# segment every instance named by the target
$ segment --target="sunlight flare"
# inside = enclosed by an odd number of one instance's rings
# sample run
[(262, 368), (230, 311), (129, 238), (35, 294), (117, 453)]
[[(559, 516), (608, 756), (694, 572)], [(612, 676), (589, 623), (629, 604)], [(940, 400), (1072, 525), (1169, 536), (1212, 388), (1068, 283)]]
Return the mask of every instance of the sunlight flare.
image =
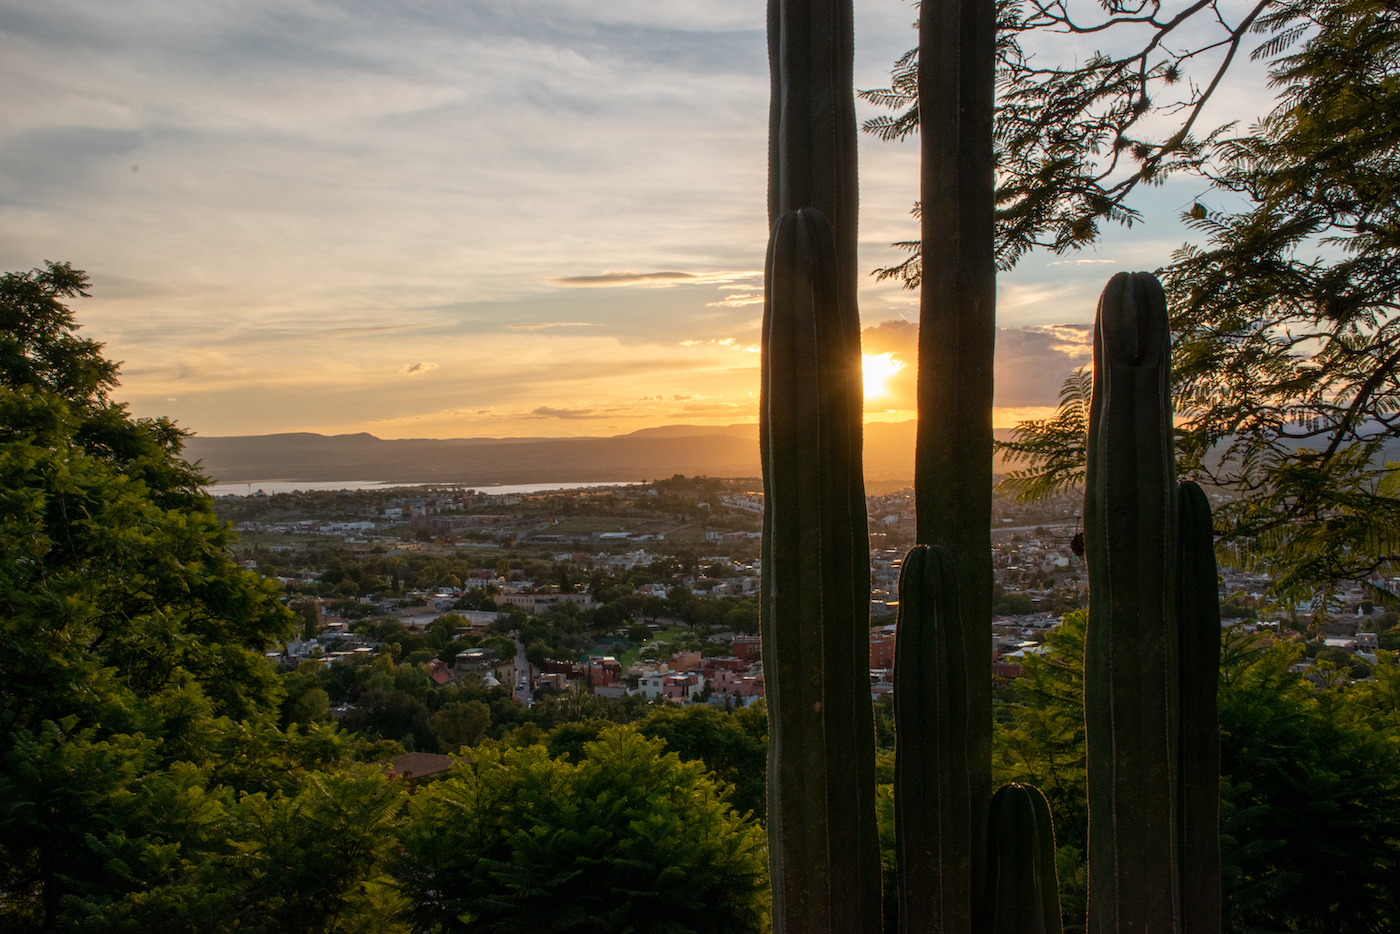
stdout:
[(881, 354), (862, 354), (863, 387), (865, 399), (884, 397), (889, 394), (888, 380), (905, 367), (904, 362), (894, 359), (892, 352)]

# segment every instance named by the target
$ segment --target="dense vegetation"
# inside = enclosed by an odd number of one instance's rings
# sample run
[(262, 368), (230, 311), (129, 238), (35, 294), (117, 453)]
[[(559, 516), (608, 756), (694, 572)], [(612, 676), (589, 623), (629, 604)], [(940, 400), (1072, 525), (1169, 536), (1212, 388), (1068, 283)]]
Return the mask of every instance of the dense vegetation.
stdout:
[[(183, 433), (169, 421), (134, 419), (107, 395), (116, 386), (116, 366), (101, 356), (101, 345), (76, 337), (77, 324), (62, 300), (83, 294), (87, 277), (64, 264), (43, 269), (0, 277), (0, 741), (0, 929), (388, 931), (409, 929), (426, 846), (446, 838), (431, 821), (433, 801), (497, 841), (493, 859), (553, 841), (542, 857), (561, 880), (556, 906), (578, 894), (561, 881), (608, 851), (612, 875), (591, 875), (589, 897), (605, 899), (609, 925), (642, 925), (664, 913), (669, 923), (703, 929), (718, 918), (728, 930), (756, 930), (762, 922), (763, 864), (752, 825), (730, 807), (727, 787), (627, 725), (570, 747), (570, 759), (549, 756), (540, 726), (517, 730), (516, 743), (475, 751), (437, 793), (414, 795), (377, 762), (403, 745), (335, 726), (325, 715), (333, 690), (359, 688), (388, 711), (421, 693), (436, 708), (422, 721), (409, 703), (404, 734), (425, 743), (480, 740), (497, 707), (501, 726), (523, 706), (467, 688), (427, 692), (422, 670), (388, 656), (362, 669), (315, 666), (282, 677), (262, 656), (305, 624), (282, 603), (282, 588), (234, 565), (232, 532), (216, 518), (198, 472), (179, 458)], [(494, 762), (490, 786), (505, 795), (568, 785), (599, 819), (585, 819), (561, 797), (555, 809), (527, 808), (504, 822), (500, 806), (446, 799), (459, 784), (479, 777)], [(491, 931), (495, 922), (482, 900), (468, 917), (418, 918), (429, 927)], [(760, 740), (734, 719), (730, 775), (742, 777)], [(512, 886), (460, 870), (478, 899), (508, 898)], [(704, 732), (659, 720), (653, 734), (699, 745)], [(592, 909), (577, 908), (568, 930), (601, 930)], [(711, 875), (709, 885), (675, 887), (701, 863)], [(627, 896), (645, 865), (655, 885)], [(450, 885), (454, 868), (436, 867), (433, 886)], [(635, 842), (645, 829), (654, 845), (644, 853)], [(568, 713), (586, 716), (591, 698)], [(614, 798), (597, 793), (606, 777)], [(727, 723), (721, 711), (695, 711)], [(649, 897), (669, 885), (664, 902)]]
[[(1004, 269), (1033, 248), (1072, 251), (1096, 243), (1107, 220), (1130, 225), (1141, 216), (1129, 203), (1139, 185), (1159, 185), (1173, 174), (1198, 173), (1203, 191), (1182, 217), (1202, 241), (1182, 246), (1160, 270), (1171, 306), (1178, 473), (1234, 494), (1215, 512), (1217, 534), (1236, 547), (1222, 555), (1272, 575), (1274, 595), (1302, 605), (1348, 581), (1373, 582), (1400, 561), (1400, 476), (1393, 454), (1400, 437), (1400, 342), (1397, 189), (1400, 185), (1400, 13), (1386, 0), (1259, 0), (1227, 9), (1217, 0), (1189, 3), (1004, 3), (999, 9), (997, 250)], [(1055, 417), (1020, 423), (1013, 442), (998, 445), (1010, 463), (1024, 463), (1001, 482), (1002, 491), (1029, 500), (1079, 486), (1084, 472), (1090, 375), (1083, 370), (1066, 381)], [(1277, 99), (1249, 128), (1233, 124), (1204, 131), (1197, 121), (1225, 74), (1246, 56), (1267, 64)], [(890, 87), (866, 92), (865, 98), (899, 112), (868, 121), (866, 129), (884, 139), (900, 139), (918, 129), (917, 49), (895, 63)], [(1062, 65), (1025, 53), (1022, 41), (1045, 30), (1094, 38), (1096, 52)], [(908, 241), (909, 260), (877, 273), (919, 286), (919, 241)]]
[[(1226, 871), (1226, 931), (1392, 931), (1400, 917), (1400, 895), (1389, 881), (1400, 867), (1400, 667), (1392, 653), (1382, 653), (1369, 681), (1353, 682), (1337, 664), (1324, 660), (1300, 672), (1304, 645), (1228, 629), (1224, 634), (1219, 693), (1222, 763), (1222, 845)], [(1083, 921), (1083, 860), (1087, 831), (1083, 706), (1084, 615), (1076, 612), (1049, 634), (1046, 654), (1027, 657), (1023, 673), (998, 709), (996, 768), (1001, 781), (1032, 781), (1044, 790), (1055, 812), (1063, 902), (1068, 930)]]
[[(280, 675), (261, 656), (307, 623), (281, 603), (299, 598), (230, 560), (231, 533), (215, 519), (197, 473), (179, 458), (181, 431), (169, 422), (132, 419), (108, 397), (116, 375), (96, 344), (81, 340), (61, 299), (81, 293), (82, 273), (56, 265), (0, 279), (0, 676), (0, 930), (106, 929), (320, 931), (501, 930), (526, 915), (554, 918), (557, 930), (760, 930), (765, 922), (766, 887), (761, 841), (768, 722), (763, 709), (676, 708), (569, 692), (526, 706), (474, 683), (432, 684), (421, 663), (462, 650), (451, 621), (419, 633), (396, 621), (363, 621), (388, 648), (373, 661), (308, 664)], [(1220, 682), (1229, 930), (1389, 931), (1400, 906), (1389, 882), (1400, 862), (1400, 671), (1386, 651), (1373, 668), (1322, 646), (1227, 631)], [(1083, 614), (1071, 613), (998, 698), (997, 779), (1031, 781), (1046, 790), (1055, 811), (1066, 922), (1082, 918), (1085, 827), (1082, 697)], [(890, 706), (876, 705), (887, 925), (894, 925)], [(560, 609), (539, 618), (508, 617), (478, 642), (514, 647), (509, 628), (540, 642), (593, 632), (577, 613)], [(446, 779), (413, 787), (387, 776), (381, 760), (406, 749), (464, 751)], [(314, 586), (334, 588), (373, 577), (348, 557)], [(666, 601), (669, 613), (719, 605), (680, 593)], [(399, 573), (442, 573), (410, 557)], [(748, 606), (737, 602), (715, 620), (693, 615), (697, 630)], [(348, 701), (355, 707), (337, 724), (328, 708)]]

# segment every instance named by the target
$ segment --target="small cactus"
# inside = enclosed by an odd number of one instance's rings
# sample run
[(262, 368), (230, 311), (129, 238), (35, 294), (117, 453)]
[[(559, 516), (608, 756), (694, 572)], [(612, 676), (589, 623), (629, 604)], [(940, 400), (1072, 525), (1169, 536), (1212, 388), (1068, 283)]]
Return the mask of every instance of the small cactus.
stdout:
[(1221, 621), (1211, 508), (1206, 495), (1195, 482), (1183, 481), (1179, 489), (1178, 539), (1180, 551), (1179, 623), (1180, 783), (1179, 827), (1182, 930), (1186, 934), (1219, 934), (1221, 927), (1221, 861), (1219, 839), (1219, 796), (1220, 752), (1217, 703)]
[(1055, 857), (1055, 843), (1050, 809), (1044, 794), (1033, 785), (1012, 783), (1001, 786), (992, 797), (988, 815), (987, 880), (982, 929), (987, 934), (1061, 934), (1062, 927)]
[(970, 715), (966, 624), (961, 611), (955, 565), (946, 550), (939, 546), (916, 545), (905, 555), (899, 578), (899, 604), (894, 667), (894, 703), (897, 734), (894, 787), (894, 804), (899, 880), (900, 934), (958, 934), (971, 931), (974, 896), (974, 812), (972, 793), (971, 735), (984, 728), (990, 734), (990, 717), (983, 723)]

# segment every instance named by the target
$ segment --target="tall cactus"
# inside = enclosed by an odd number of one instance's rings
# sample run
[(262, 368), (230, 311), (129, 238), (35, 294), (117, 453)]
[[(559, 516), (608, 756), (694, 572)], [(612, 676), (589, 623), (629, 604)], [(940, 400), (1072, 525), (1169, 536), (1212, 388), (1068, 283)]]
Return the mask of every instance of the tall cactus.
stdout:
[[(969, 624), (960, 604), (956, 564), (942, 546), (916, 545), (906, 554), (900, 574), (894, 684), (897, 745), (894, 777), (896, 849), (899, 878), (899, 929), (902, 934), (945, 934), (973, 930), (999, 934), (1058, 934), (1060, 914), (1051, 816), (1042, 793), (1031, 785), (1005, 785), (987, 802), (975, 799), (976, 745), (969, 739), (986, 726), (979, 719), (969, 678), (990, 680), (990, 671), (969, 671), (970, 642), (978, 637), (980, 627)], [(989, 813), (985, 845), (989, 864), (978, 871), (973, 862), (984, 850), (978, 818), (985, 808)]]
[[(991, 795), (992, 686), (991, 671), (992, 564), (991, 560), (993, 359), (996, 333), (995, 308), (994, 92), (996, 0), (923, 0), (919, 10), (919, 99), (921, 154), (921, 280), (918, 367), (918, 423), (915, 461), (916, 541), (943, 546), (955, 564), (964, 637), (969, 727), (965, 736), (966, 748), (944, 766), (966, 769), (971, 826), (967, 895), (981, 890), (985, 811)], [(969, 934), (971, 921), (961, 920), (945, 934)], [(906, 886), (923, 886), (927, 880), (905, 878)]]
[(880, 868), (875, 816), (873, 716), (868, 681), (869, 558), (862, 469), (862, 408), (856, 256), (857, 185), (851, 0), (768, 0), (768, 36), (771, 73), (769, 216), (771, 229), (766, 276), (760, 427), (765, 496), (761, 613), (770, 729), (768, 822), (774, 932), (870, 932), (880, 930)]
[(874, 742), (868, 678), (868, 544), (862, 480), (859, 324), (853, 309), (836, 299), (837, 273), (831, 229), (819, 212), (808, 209), (780, 216), (770, 240), (762, 370), (761, 441), (765, 494), (762, 617), (766, 690), (770, 715), (768, 823), (775, 932), (877, 932), (880, 922), (879, 852), (874, 823)]
[(1165, 298), (1158, 280), (1146, 273), (1119, 273), (1102, 294), (1096, 325), (1084, 521), (1091, 598), (1085, 652), (1085, 692), (1089, 814), (1089, 931), (1095, 933), (1219, 931), (1218, 855), (1204, 868), (1185, 862), (1211, 853), (1218, 794), (1218, 746), (1213, 710), (1219, 633), (1208, 505), (1193, 484), (1179, 494), (1174, 474), (1173, 429), (1169, 389), (1169, 335)]

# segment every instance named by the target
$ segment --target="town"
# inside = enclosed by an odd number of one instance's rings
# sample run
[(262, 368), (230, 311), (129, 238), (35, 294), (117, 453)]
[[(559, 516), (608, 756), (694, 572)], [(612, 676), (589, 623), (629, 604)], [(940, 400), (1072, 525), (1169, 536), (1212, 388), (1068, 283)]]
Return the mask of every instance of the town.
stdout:
[[(534, 730), (607, 705), (708, 704), (735, 710), (764, 697), (759, 617), (761, 492), (758, 480), (676, 476), (651, 483), (532, 493), (492, 493), (446, 486), (219, 496), (216, 509), (241, 534), (239, 561), (276, 584), (305, 622), (297, 637), (269, 657), (285, 669), (296, 719), (338, 718), (343, 725), (387, 742), (386, 751), (453, 751), (464, 741), (504, 737), (529, 723)], [(994, 614), (991, 677), (1003, 687), (1019, 675), (1025, 655), (1044, 651), (1046, 634), (1087, 601), (1087, 574), (1072, 542), (1080, 526), (1080, 496), (1064, 494), (1026, 506), (998, 496), (993, 512)], [(1358, 585), (1340, 593), (1320, 624), (1316, 607), (1282, 607), (1266, 602), (1269, 579), (1223, 566), (1220, 593), (1225, 625), (1268, 629), (1306, 642), (1309, 660), (1327, 659), (1364, 678), (1378, 648), (1400, 641), (1396, 613), (1368, 600)], [(913, 491), (904, 487), (867, 496), (871, 543), (870, 685), (879, 718), (888, 719), (901, 557), (914, 536)], [(423, 693), (450, 687), (478, 712), (465, 731)]]

